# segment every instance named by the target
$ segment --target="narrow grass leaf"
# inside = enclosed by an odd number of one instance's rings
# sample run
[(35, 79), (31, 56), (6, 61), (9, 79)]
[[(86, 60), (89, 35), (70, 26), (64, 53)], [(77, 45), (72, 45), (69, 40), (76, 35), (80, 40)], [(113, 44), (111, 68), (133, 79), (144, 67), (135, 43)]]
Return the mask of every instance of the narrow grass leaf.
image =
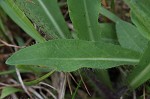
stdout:
[(15, 73), (15, 70), (8, 70), (6, 71), (0, 71), (0, 75), (7, 75), (11, 73)]
[(44, 66), (30, 65), (32, 66), (26, 65), (17, 65), (16, 67), (22, 72), (32, 72), (33, 74), (33, 72), (37, 74), (37, 73), (48, 72), (52, 70), (50, 67)]
[(148, 40), (142, 36), (135, 26), (127, 22), (123, 21), (120, 21), (116, 23), (117, 37), (118, 35), (119, 43), (120, 43), (122, 47), (130, 49), (137, 51), (141, 53), (143, 53), (146, 46), (147, 46)]
[(43, 42), (45, 41), (43, 37), (36, 31), (32, 24), (25, 15), (18, 7), (18, 5), (17, 7), (13, 0), (0, 0), (0, 5), (3, 9), (9, 16), (12, 20), (18, 24), (25, 32), (37, 41), (39, 42)]
[[(108, 88), (113, 89), (111, 80), (110, 79), (109, 71), (107, 70), (95, 70), (94, 72), (96, 77), (98, 77), (96, 78), (103, 82), (107, 87), (108, 85)], [(97, 87), (97, 86), (96, 85), (96, 87)]]
[(0, 99), (3, 99), (8, 96), (17, 92), (23, 91), (21, 89), (10, 87), (4, 87), (2, 90), (1, 94)]
[(77, 92), (81, 84), (82, 80), (80, 80), (75, 90), (75, 91), (72, 96), (72, 99), (75, 99), (75, 97), (77, 94)]
[(52, 70), (52, 71), (39, 78), (38, 79), (27, 82), (24, 82), (25, 85), (29, 86), (37, 84), (43, 80), (47, 78), (53, 73), (56, 71), (54, 70)]
[(121, 20), (121, 19), (111, 12), (109, 11), (105, 8), (101, 6), (100, 9), (100, 13), (104, 16), (108, 18), (114, 22), (116, 22), (116, 23)]
[(71, 35), (68, 29), (64, 19), (62, 15), (58, 5), (57, 0), (31, 0), (33, 1), (25, 0), (15, 0), (16, 3), (22, 10), (43, 32), (49, 35), (53, 38), (71, 38)]
[(127, 79), (128, 81), (129, 87), (132, 89), (134, 89), (138, 87), (148, 80), (150, 79), (150, 41), (148, 45), (148, 46), (140, 60), (139, 64), (135, 68), (128, 77)]
[(100, 1), (98, 0), (67, 0), (68, 5), (69, 9), (69, 14), (72, 22), (75, 29), (76, 33), (78, 33), (79, 40), (80, 39), (87, 40), (96, 41), (100, 39), (100, 30), (98, 20), (100, 8)]
[(83, 67), (94, 68), (105, 69), (121, 65), (129, 64), (129, 65), (133, 64), (134, 65), (138, 63), (139, 61), (140, 54), (134, 51), (122, 48), (120, 46), (104, 43), (100, 42), (96, 42), (77, 40), (67, 40), (63, 39), (65, 40), (56, 40), (50, 41), (43, 43), (38, 44), (28, 47), (17, 52), (8, 59), (6, 63), (10, 65), (34, 65), (47, 66), (54, 69), (57, 69), (57, 71), (62, 71), (69, 72), (74, 71), (78, 69)]

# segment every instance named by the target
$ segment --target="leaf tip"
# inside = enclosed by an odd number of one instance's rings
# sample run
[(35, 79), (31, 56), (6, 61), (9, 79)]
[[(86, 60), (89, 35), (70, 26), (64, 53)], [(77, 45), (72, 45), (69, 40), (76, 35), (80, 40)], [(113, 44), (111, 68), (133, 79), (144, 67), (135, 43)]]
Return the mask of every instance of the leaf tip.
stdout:
[(11, 56), (4, 62), (8, 65), (14, 65), (13, 57)]

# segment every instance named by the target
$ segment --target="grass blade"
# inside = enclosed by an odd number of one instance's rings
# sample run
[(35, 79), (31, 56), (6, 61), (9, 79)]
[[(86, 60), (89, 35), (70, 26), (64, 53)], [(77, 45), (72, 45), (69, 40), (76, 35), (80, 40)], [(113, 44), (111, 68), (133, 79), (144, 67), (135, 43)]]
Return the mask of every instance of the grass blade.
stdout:
[(71, 35), (68, 29), (65, 21), (62, 15), (58, 5), (57, 0), (32, 0), (32, 2), (30, 2), (26, 0), (15, 0), (16, 3), (22, 10), (43, 32), (49, 35), (53, 38), (71, 38)]
[(116, 23), (121, 20), (121, 19), (111, 12), (109, 11), (105, 8), (101, 6), (100, 9), (100, 13), (114, 22), (116, 22)]
[(24, 14), (18, 7), (18, 5), (17, 7), (13, 0), (0, 0), (0, 5), (9, 16), (12, 20), (18, 24), (25, 32), (37, 41), (39, 42), (43, 42), (45, 41), (43, 37), (36, 31), (32, 24)]
[(137, 65), (136, 67), (131, 73), (128, 77), (127, 79), (129, 84), (129, 87), (132, 89), (134, 89), (138, 87), (148, 80), (150, 79), (150, 71), (149, 73), (150, 69), (150, 41), (148, 45), (148, 46), (140, 60), (139, 65), (138, 63), (138, 67)]
[(39, 78), (35, 80), (33, 80), (29, 82), (24, 82), (25, 85), (29, 86), (37, 84), (43, 80), (47, 78), (53, 73), (56, 71), (54, 70), (50, 72)]
[(4, 87), (1, 94), (0, 99), (3, 99), (9, 95), (13, 94), (14, 93), (22, 91), (21, 89), (10, 87)]
[(75, 99), (75, 97), (80, 86), (82, 81), (80, 80), (75, 90), (75, 91), (72, 96), (72, 99)]

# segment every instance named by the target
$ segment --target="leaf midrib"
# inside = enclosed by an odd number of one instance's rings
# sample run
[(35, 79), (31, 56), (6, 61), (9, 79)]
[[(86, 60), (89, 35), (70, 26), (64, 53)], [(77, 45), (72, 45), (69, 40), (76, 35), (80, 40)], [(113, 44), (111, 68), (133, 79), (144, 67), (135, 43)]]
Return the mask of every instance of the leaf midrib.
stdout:
[(61, 37), (65, 39), (66, 37), (63, 33), (62, 29), (60, 28), (55, 20), (51, 14), (50, 12), (49, 14), (49, 12), (45, 5), (42, 1), (43, 0), (38, 0), (39, 4), (40, 4), (47, 15), (48, 17), (52, 22), (56, 28), (60, 36)]
[[(40, 58), (38, 59), (27, 59), (29, 60), (25, 59), (27, 60), (22, 60), (22, 62), (25, 61), (23, 62), (28, 61), (41, 60), (57, 60), (62, 61), (60, 60), (64, 61), (68, 61), (66, 60), (71, 61), (91, 61), (89, 60), (94, 61), (115, 61), (119, 62), (122, 61), (127, 62), (131, 62), (138, 63), (139, 61), (139, 59), (135, 59), (123, 58)], [(17, 61), (18, 61), (18, 60), (17, 59)]]
[(86, 0), (83, 0), (84, 7), (85, 11), (85, 17), (87, 24), (89, 36), (91, 41), (95, 41), (93, 34), (94, 34), (91, 28), (91, 24), (89, 16), (89, 13), (87, 7)]

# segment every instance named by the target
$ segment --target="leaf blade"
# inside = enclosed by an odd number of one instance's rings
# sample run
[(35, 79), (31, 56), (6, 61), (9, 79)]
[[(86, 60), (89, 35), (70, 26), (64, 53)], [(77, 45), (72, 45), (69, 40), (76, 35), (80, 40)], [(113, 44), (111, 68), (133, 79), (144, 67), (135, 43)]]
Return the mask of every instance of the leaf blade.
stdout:
[(0, 3), (0, 5), (9, 16), (12, 20), (18, 24), (26, 33), (39, 42), (43, 42), (45, 41), (43, 37), (36, 31), (32, 24), (24, 14), (16, 5), (13, 1), (14, 0), (1, 0)]
[(146, 0), (142, 1), (144, 0), (140, 0), (136, 1), (138, 0), (134, 0), (128, 1), (130, 0), (125, 0), (128, 5), (130, 6), (131, 10), (131, 18), (133, 22), (137, 27), (141, 34), (146, 38), (150, 40), (150, 28), (149, 30), (150, 24), (149, 25), (150, 21), (150, 17), (149, 19), (150, 14), (149, 9), (148, 11), (150, 3), (150, 1), (148, 0)]
[(110, 68), (116, 66), (127, 64), (131, 65), (132, 64), (134, 65), (138, 63), (140, 55), (139, 53), (122, 48), (119, 46), (114, 45), (105, 43), (95, 42), (86, 41), (78, 40), (52, 40), (54, 41), (49, 41), (44, 43), (38, 44), (32, 46), (21, 50), (9, 58), (6, 63), (12, 65), (18, 65), (16, 64), (23, 65), (42, 65), (50, 67), (53, 69), (57, 69), (58, 71), (62, 71), (69, 72), (74, 71), (80, 68), (86, 67), (91, 68), (96, 68), (105, 69)]
[(10, 87), (4, 87), (1, 94), (0, 99), (4, 99), (5, 97), (14, 93), (22, 91), (21, 89)]
[(144, 50), (146, 47), (148, 43), (148, 40), (142, 36), (140, 32), (139, 32), (135, 26), (127, 22), (123, 21), (120, 21), (116, 23), (117, 37), (118, 35), (119, 43), (120, 43), (122, 47), (134, 50), (139, 52), (142, 53), (144, 52)]
[(16, 3), (25, 14), (39, 27), (42, 31), (53, 38), (71, 38), (71, 35), (69, 31), (65, 21), (62, 15), (58, 5), (57, 0), (32, 0), (33, 3), (29, 2), (28, 2), (25, 0), (16, 0)]
[(102, 7), (101, 8), (101, 14), (107, 17), (116, 23), (117, 36), (120, 44), (122, 47), (134, 50), (142, 53), (148, 42), (148, 40), (146, 38), (142, 37), (141, 32), (139, 32), (137, 28), (133, 25), (124, 21), (123, 21), (118, 17), (111, 12)]
[(150, 79), (149, 73), (150, 69), (150, 59), (149, 61), (150, 57), (150, 41), (148, 45), (148, 46), (140, 60), (139, 64), (135, 68), (128, 77), (127, 80), (130, 88), (133, 89), (137, 88), (138, 87), (149, 79)]
[(89, 0), (69, 0), (67, 1), (69, 9), (69, 14), (71, 19), (76, 32), (78, 33), (78, 35), (79, 39), (95, 41), (99, 40), (100, 36), (100, 32), (98, 20), (100, 5), (100, 4), (99, 0), (91, 0), (93, 1)]
[(55, 72), (55, 70), (52, 70), (52, 71), (44, 75), (43, 76), (36, 79), (28, 82), (24, 82), (25, 85), (29, 86), (37, 84), (43, 80), (47, 78)]

